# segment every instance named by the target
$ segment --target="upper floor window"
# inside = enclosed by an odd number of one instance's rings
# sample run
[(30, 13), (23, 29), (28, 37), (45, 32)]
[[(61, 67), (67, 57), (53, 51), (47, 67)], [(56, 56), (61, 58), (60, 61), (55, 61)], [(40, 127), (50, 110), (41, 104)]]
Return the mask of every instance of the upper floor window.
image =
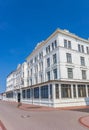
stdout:
[(64, 40), (64, 47), (67, 48), (67, 40)]
[(57, 49), (57, 43), (56, 39), (53, 43), (52, 41), (52, 49), (53, 51), (56, 47)]
[(67, 48), (71, 49), (71, 41), (69, 41), (65, 39), (64, 40), (64, 47)]
[(31, 59), (30, 62), (30, 64), (33, 64), (33, 59)]
[(37, 62), (38, 58), (38, 56), (36, 56), (35, 59), (35, 64)]
[(47, 80), (50, 80), (50, 72), (51, 71), (47, 72)]
[(79, 44), (78, 45), (78, 51), (84, 53), (84, 46)]
[(57, 79), (57, 69), (54, 69), (53, 71), (54, 75), (54, 79)]
[(47, 58), (47, 67), (50, 67), (50, 58)]
[(85, 46), (81, 45), (81, 52), (84, 53), (84, 47)]
[(80, 61), (82, 66), (85, 66), (85, 58), (84, 57), (80, 57)]
[(53, 64), (56, 64), (57, 62), (57, 55), (55, 53), (53, 56)]
[(43, 52), (40, 52), (39, 55), (39, 59), (42, 59), (43, 57)]
[(67, 68), (68, 74), (68, 78), (72, 79), (73, 77), (73, 69), (71, 68)]
[(89, 53), (89, 47), (86, 47), (86, 51), (88, 55)]
[(86, 70), (82, 70), (82, 79), (86, 79)]
[(49, 44), (47, 48), (46, 46), (46, 54), (50, 53), (50, 46)]
[(72, 58), (70, 53), (66, 53), (67, 61), (67, 63), (72, 63)]

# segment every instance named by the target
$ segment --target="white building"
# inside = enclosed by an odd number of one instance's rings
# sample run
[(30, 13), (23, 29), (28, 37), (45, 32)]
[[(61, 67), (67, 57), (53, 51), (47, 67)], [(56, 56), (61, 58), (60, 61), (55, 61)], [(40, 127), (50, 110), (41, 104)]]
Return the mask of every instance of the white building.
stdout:
[[(36, 104), (49, 106), (56, 107), (77, 106), (85, 105), (89, 105), (89, 41), (79, 37), (74, 34), (73, 34), (66, 30), (63, 30), (57, 29), (54, 33), (45, 40), (38, 44), (31, 54), (27, 57), (27, 68), (25, 72), (26, 74), (25, 79), (26, 83), (25, 84), (21, 86), (17, 85), (19, 92), (20, 90), (21, 96), (21, 102), (27, 103), (31, 103)], [(15, 87), (13, 88), (17, 91)]]

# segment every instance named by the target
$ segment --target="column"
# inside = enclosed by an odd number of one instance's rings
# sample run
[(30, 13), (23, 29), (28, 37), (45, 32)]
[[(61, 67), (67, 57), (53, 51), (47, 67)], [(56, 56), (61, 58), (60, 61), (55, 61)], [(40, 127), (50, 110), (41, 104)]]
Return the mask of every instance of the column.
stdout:
[(39, 85), (39, 104), (41, 104), (41, 87)]
[(53, 101), (53, 105), (54, 107), (55, 99), (55, 84), (52, 84), (52, 93)]
[(78, 98), (78, 87), (76, 83), (75, 87), (76, 85), (76, 98)]
[(73, 84), (71, 84), (71, 94), (72, 100), (74, 97), (73, 88)]
[(59, 99), (61, 99), (61, 84), (59, 84)]
[(86, 89), (86, 97), (88, 97), (88, 89), (87, 85), (85, 85)]

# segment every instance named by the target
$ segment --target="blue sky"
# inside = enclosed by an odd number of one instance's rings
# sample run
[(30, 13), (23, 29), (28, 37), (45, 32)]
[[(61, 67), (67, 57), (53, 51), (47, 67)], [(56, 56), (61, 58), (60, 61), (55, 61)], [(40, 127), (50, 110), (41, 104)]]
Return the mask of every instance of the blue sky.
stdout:
[(12, 70), (16, 69), (17, 65), (20, 63), (22, 63), (29, 54), (33, 50), (37, 43), (41, 41), (46, 39), (56, 28), (67, 29), (71, 32), (76, 34), (84, 38), (88, 38), (89, 36), (89, 0), (43, 0), (45, 1), (39, 0), (0, 0), (0, 92), (4, 91), (6, 87), (5, 83), (6, 77)]

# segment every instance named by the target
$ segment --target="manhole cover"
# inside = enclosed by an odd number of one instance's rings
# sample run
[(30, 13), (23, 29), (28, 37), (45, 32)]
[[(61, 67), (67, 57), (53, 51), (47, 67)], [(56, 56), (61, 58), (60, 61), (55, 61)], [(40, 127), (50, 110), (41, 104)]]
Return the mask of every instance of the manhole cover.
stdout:
[(21, 118), (29, 118), (31, 116), (29, 115), (21, 115)]

